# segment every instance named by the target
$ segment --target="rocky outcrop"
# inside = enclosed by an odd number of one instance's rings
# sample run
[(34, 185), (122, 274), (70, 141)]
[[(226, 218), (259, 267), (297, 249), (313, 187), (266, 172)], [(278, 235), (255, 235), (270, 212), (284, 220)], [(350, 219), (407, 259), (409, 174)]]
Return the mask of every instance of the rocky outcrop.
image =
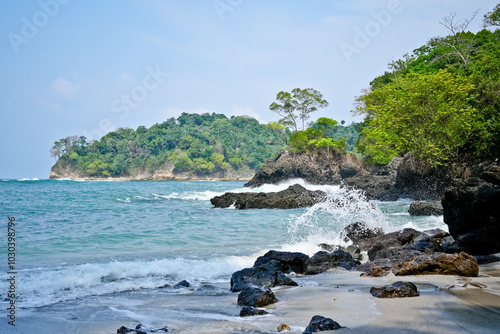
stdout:
[(468, 253), (480, 255), (500, 252), (500, 167), (494, 166), (482, 174), (482, 178), (470, 178), (454, 182), (453, 186), (446, 192), (442, 202), (444, 210), (444, 222), (448, 225), (450, 233), (456, 240), (455, 247)]
[(331, 154), (322, 153), (317, 156), (302, 154), (294, 154), (288, 150), (281, 153), (273, 160), (266, 162), (254, 176), (244, 187), (257, 187), (266, 184), (276, 184), (288, 179), (300, 178), (312, 184), (340, 184), (341, 179), (352, 177), (362, 171), (363, 167), (355, 156), (347, 154), (329, 153)]
[(243, 288), (238, 296), (237, 304), (242, 306), (261, 307), (269, 305), (277, 302), (278, 300), (275, 296), (273, 292), (267, 287), (262, 287), (249, 284)]
[(420, 295), (417, 288), (414, 284), (410, 282), (406, 282), (398, 281), (391, 285), (380, 287), (371, 287), (370, 292), (375, 298), (395, 298), (416, 297)]
[(443, 208), (441, 202), (442, 201), (425, 202), (421, 202), (415, 201), (410, 204), (409, 213), (412, 216), (439, 216), (443, 215)]
[(479, 271), (477, 260), (472, 256), (464, 252), (451, 254), (436, 253), (431, 255), (423, 253), (419, 255), (402, 262), (398, 263), (393, 271), (397, 276), (410, 275), (441, 274), (439, 275), (456, 275), (470, 277), (476, 277)]
[(245, 193), (233, 193), (229, 192), (211, 199), (211, 203), (217, 208), (227, 208), (233, 206), (237, 209), (291, 209), (296, 208), (309, 207), (326, 199), (324, 191), (314, 191), (308, 190), (300, 185), (296, 184), (280, 192), (262, 193), (255, 193), (251, 192)]
[(342, 328), (344, 328), (339, 324), (331, 319), (323, 317), (323, 316), (316, 315), (314, 316), (313, 316), (309, 324), (306, 328), (303, 334), (310, 334), (314, 332), (326, 331), (335, 330)]

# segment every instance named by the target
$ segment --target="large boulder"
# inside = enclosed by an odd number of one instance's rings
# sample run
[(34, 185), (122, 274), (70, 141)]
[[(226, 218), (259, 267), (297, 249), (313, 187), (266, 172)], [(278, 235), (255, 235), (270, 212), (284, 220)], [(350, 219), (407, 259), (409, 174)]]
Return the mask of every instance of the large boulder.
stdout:
[(274, 303), (278, 301), (273, 293), (270, 288), (266, 287), (261, 287), (250, 284), (243, 288), (238, 296), (237, 304), (242, 306), (261, 307), (269, 305)]
[(273, 260), (259, 266), (255, 266), (251, 268), (246, 268), (232, 274), (230, 285), (230, 290), (233, 292), (241, 291), (246, 285), (251, 284), (264, 287), (273, 287), (282, 285), (297, 286), (298, 284), (283, 273), (283, 267), (279, 261)]
[(493, 168), (482, 175), (486, 179), (476, 178), (470, 178), (454, 182), (453, 186), (446, 192), (442, 202), (444, 210), (444, 222), (448, 225), (450, 233), (456, 241), (456, 248), (472, 254), (479, 255), (490, 254), (500, 252), (500, 185), (486, 181), (485, 179), (492, 181), (496, 183), (496, 176), (500, 177), (500, 171)]
[(282, 265), (281, 270), (285, 273), (296, 272), (294, 273), (301, 274), (305, 272), (307, 266), (306, 262), (309, 258), (309, 256), (305, 254), (298, 252), (287, 252), (281, 251), (271, 250), (262, 256), (258, 257), (254, 264), (254, 267), (261, 266), (273, 260), (277, 261)]
[(308, 190), (299, 184), (295, 184), (280, 192), (260, 193), (249, 192), (247, 193), (234, 193), (228, 192), (220, 196), (216, 196), (209, 201), (217, 208), (227, 208), (233, 206), (237, 209), (289, 209), (306, 207), (310, 207), (318, 203), (326, 200), (326, 194), (323, 192), (318, 190), (316, 191)]
[(276, 184), (288, 179), (300, 178), (312, 184), (340, 184), (341, 179), (354, 176), (364, 168), (355, 156), (347, 154), (341, 154), (333, 152), (328, 153), (322, 152), (317, 155), (299, 154), (295, 154), (288, 150), (281, 153), (274, 159), (266, 162), (254, 176), (244, 187), (258, 187), (264, 184)]
[(398, 276), (411, 275), (440, 274), (438, 275), (456, 275), (470, 277), (475, 277), (478, 275), (479, 269), (476, 258), (464, 252), (452, 254), (437, 253), (429, 254), (424, 253), (396, 264), (393, 270), (394, 274)]
[(380, 287), (371, 287), (370, 292), (375, 298), (396, 298), (413, 297), (420, 296), (416, 286), (410, 282), (406, 282), (398, 281), (391, 285)]

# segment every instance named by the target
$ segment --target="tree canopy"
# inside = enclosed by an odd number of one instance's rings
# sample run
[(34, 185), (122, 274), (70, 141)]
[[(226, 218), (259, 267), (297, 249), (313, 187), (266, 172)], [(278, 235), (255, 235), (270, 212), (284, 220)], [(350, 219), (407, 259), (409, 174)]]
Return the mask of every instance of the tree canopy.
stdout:
[(270, 109), (278, 114), (281, 118), (278, 123), (290, 128), (292, 131), (297, 132), (298, 128), (297, 124), (299, 118), (302, 122), (302, 130), (305, 130), (305, 121), (310, 118), (311, 113), (318, 110), (318, 108), (323, 108), (329, 105), (321, 93), (311, 88), (304, 89), (296, 88), (291, 91), (291, 93), (282, 91), (277, 94), (276, 99), (281, 103), (274, 102), (270, 105)]
[(365, 116), (357, 146), (358, 150), (374, 163), (387, 163), (391, 157), (400, 155), (410, 152), (432, 165), (440, 164), (457, 159), (487, 157), (500, 152), (500, 48), (500, 30), (493, 31), (483, 30), (475, 34), (464, 30), (472, 20), (456, 20), (455, 15), (444, 17), (445, 26), (451, 27), (452, 34), (444, 37), (433, 38), (425, 45), (406, 55), (402, 59), (389, 63), (389, 71), (373, 80), (368, 91), (357, 98), (357, 112)]
[(67, 166), (83, 176), (98, 177), (131, 175), (141, 170), (154, 171), (169, 163), (174, 164), (174, 172), (185, 172), (197, 175), (206, 175), (232, 168), (236, 170), (244, 166), (257, 170), (268, 159), (274, 158), (276, 154), (285, 149), (285, 138), (281, 138), (274, 132), (256, 120), (246, 116), (227, 117), (221, 114), (190, 114), (184, 113), (176, 119), (172, 118), (148, 128), (141, 126), (136, 129), (122, 128), (107, 134), (99, 140), (88, 143), (85, 137), (68, 137), (55, 142), (50, 154), (59, 159), (56, 164)]

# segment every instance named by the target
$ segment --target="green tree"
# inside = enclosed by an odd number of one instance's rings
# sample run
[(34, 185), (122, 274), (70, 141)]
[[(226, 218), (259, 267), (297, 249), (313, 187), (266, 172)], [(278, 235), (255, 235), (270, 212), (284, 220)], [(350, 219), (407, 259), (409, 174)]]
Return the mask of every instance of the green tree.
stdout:
[(383, 164), (388, 163), (391, 157), (407, 152), (412, 152), (418, 157), (433, 165), (442, 163), (458, 155), (460, 148), (464, 146), (478, 125), (477, 110), (470, 105), (474, 97), (474, 85), (464, 78), (460, 78), (444, 69), (437, 73), (423, 74), (412, 73), (394, 83), (388, 84), (358, 98), (364, 107), (358, 107), (359, 113), (367, 115), (366, 122), (368, 126), (363, 129), (362, 134), (363, 139), (359, 143), (359, 147), (362, 152), (370, 156), (373, 162)]
[(484, 25), (485, 27), (494, 26), (500, 26), (500, 3), (495, 6), (493, 10), (484, 15)]
[(274, 102), (270, 105), (270, 109), (278, 114), (282, 118), (278, 121), (283, 125), (293, 130), (291, 131), (298, 132), (297, 119), (302, 120), (302, 130), (305, 130), (305, 121), (309, 118), (311, 113), (318, 110), (318, 108), (323, 108), (329, 105), (321, 93), (311, 88), (304, 89), (296, 88), (291, 91), (291, 93), (282, 91), (277, 94), (276, 99), (281, 103)]

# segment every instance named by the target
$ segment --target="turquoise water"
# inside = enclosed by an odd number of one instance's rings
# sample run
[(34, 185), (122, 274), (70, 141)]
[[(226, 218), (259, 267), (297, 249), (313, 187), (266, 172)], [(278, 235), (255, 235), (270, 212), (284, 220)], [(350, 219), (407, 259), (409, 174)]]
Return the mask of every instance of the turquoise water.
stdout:
[[(295, 182), (301, 183), (309, 188), (326, 190), (330, 200), (308, 209), (284, 210), (252, 210), (214, 209), (208, 200), (212, 197), (230, 191), (250, 191), (243, 188), (243, 182), (184, 182), (178, 181), (122, 182), (54, 180), (1, 180), (0, 185), (0, 203), (2, 226), (0, 233), (0, 308), (5, 310), (8, 305), (7, 290), (7, 233), (8, 217), (16, 217), (16, 290), (19, 318), (29, 324), (30, 317), (48, 312), (65, 313), (63, 306), (71, 305), (80, 312), (92, 302), (95, 306), (113, 295), (123, 301), (113, 303), (115, 310), (129, 309), (128, 299), (131, 293), (153, 294), (161, 287), (185, 280), (189, 281), (195, 289), (205, 284), (227, 286), (232, 272), (252, 265), (256, 257), (272, 249), (301, 251), (310, 255), (319, 250), (319, 243), (343, 244), (339, 232), (349, 223), (364, 221), (373, 226), (379, 226), (388, 231), (411, 227), (422, 230), (439, 227), (446, 229), (440, 217), (411, 218), (407, 213), (410, 201), (386, 202), (367, 202), (359, 192), (345, 190), (339, 187), (311, 186), (298, 179), (278, 186), (266, 185), (251, 191), (278, 191)], [(6, 320), (0, 322), (0, 332), (5, 333)], [(124, 316), (119, 312), (111, 312), (112, 308), (106, 307), (107, 312)], [(71, 321), (63, 318), (60, 322)]]

